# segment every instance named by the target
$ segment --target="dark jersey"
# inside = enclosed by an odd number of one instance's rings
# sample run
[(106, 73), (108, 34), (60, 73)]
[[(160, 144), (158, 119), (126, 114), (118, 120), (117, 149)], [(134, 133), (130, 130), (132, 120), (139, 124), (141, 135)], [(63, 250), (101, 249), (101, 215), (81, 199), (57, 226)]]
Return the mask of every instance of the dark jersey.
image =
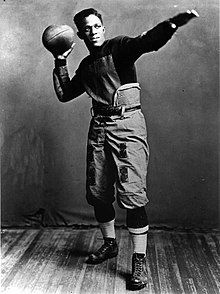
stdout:
[(115, 91), (121, 86), (125, 84), (137, 82), (137, 78), (135, 66), (135, 62), (142, 54), (157, 50), (166, 44), (176, 30), (171, 25), (168, 21), (164, 21), (149, 31), (144, 33), (141, 35), (133, 38), (125, 36), (119, 36), (115, 38), (107, 40), (99, 47), (95, 47), (88, 56), (83, 59), (71, 81), (69, 78), (67, 68), (65, 65), (63, 66), (57, 61), (54, 72), (54, 83), (56, 92), (60, 101), (65, 102), (70, 100), (80, 95), (86, 91), (93, 100), (93, 105), (98, 103), (112, 105)]

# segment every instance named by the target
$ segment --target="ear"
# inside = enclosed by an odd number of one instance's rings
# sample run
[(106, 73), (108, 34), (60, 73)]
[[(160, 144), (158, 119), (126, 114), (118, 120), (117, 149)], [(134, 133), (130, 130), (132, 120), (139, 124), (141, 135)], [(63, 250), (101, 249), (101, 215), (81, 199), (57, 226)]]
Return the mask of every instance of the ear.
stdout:
[(82, 32), (78, 31), (77, 34), (77, 35), (80, 39), (84, 39)]

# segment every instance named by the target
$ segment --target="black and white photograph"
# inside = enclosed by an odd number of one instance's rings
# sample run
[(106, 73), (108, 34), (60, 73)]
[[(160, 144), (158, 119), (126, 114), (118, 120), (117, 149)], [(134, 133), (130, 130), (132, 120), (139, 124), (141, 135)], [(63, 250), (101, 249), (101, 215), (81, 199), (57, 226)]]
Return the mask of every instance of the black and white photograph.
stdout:
[(219, 0), (213, 0), (40, 0), (0, 0), (0, 70), (1, 106), (0, 127), (1, 161), (1, 275), (0, 292), (6, 294), (122, 294), (134, 293), (157, 294), (220, 294), (220, 282), (219, 116)]

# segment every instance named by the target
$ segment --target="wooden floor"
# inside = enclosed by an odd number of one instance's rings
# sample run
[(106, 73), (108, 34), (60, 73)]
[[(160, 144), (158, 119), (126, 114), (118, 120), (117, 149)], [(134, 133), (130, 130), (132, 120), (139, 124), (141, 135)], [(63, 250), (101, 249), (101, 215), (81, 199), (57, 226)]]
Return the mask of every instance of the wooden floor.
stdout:
[[(102, 243), (101, 236), (98, 229), (81, 229), (63, 228), (55, 229), (48, 228), (44, 229), (4, 229), (1, 234), (2, 246), (2, 256), (1, 269), (2, 273), (1, 292), (14, 294), (45, 293), (55, 294), (80, 293), (108, 294), (113, 293), (121, 294), (134, 292), (128, 290), (126, 285), (130, 273), (131, 261), (131, 246), (126, 229), (116, 229), (117, 237), (119, 244), (119, 256), (97, 266), (85, 264), (86, 256)], [(147, 262), (149, 279), (147, 287), (135, 293), (152, 293), (160, 294), (195, 293), (199, 294), (206, 293), (211, 294), (220, 293), (220, 255), (219, 234), (215, 231), (203, 233), (190, 231), (186, 232), (163, 230), (151, 230), (149, 233)]]

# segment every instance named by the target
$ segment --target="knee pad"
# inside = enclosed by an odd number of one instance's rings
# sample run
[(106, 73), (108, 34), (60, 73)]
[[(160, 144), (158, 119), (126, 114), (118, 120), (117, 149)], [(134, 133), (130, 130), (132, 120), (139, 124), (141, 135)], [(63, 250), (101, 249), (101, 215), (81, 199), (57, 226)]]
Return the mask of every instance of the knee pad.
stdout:
[(115, 219), (115, 210), (112, 204), (107, 204), (100, 202), (101, 203), (96, 203), (96, 205), (94, 207), (94, 211), (96, 219), (99, 223), (109, 222), (110, 221), (114, 219)]
[(144, 206), (133, 209), (127, 209), (126, 223), (127, 227), (132, 228), (139, 228), (146, 227), (149, 223), (148, 224), (148, 219), (146, 211)]

